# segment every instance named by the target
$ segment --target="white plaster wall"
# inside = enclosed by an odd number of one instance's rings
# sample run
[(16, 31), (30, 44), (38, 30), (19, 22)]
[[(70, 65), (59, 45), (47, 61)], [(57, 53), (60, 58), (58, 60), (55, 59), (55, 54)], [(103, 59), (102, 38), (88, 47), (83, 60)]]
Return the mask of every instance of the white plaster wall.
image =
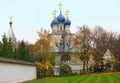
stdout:
[(25, 81), (29, 80), (36, 79), (36, 67), (34, 66), (26, 65), (16, 64), (8, 63), (0, 62), (0, 83), (16, 83)]
[(78, 73), (79, 75), (80, 71), (81, 70), (83, 69), (83, 65), (81, 64), (82, 65), (78, 64), (80, 65), (68, 65), (71, 67), (72, 73)]
[(65, 28), (67, 33), (70, 33), (70, 26), (68, 25), (67, 24)]

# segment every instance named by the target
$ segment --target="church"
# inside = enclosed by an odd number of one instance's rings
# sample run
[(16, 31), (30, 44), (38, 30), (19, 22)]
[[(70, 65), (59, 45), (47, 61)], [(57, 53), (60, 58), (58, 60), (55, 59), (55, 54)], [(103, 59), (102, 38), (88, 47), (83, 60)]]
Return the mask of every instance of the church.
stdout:
[(58, 43), (54, 44), (54, 53), (55, 51), (58, 55), (56, 56), (54, 70), (54, 75), (59, 75), (59, 73), (60, 63), (68, 65), (70, 68), (71, 66), (72, 73), (78, 73), (79, 75), (81, 69), (82, 70), (83, 68), (83, 62), (78, 58), (80, 57), (74, 56), (73, 56), (70, 54), (74, 52), (73, 44), (73, 40), (72, 40), (74, 35), (70, 30), (71, 22), (68, 15), (69, 11), (67, 10), (65, 13), (65, 15), (63, 15), (62, 8), (63, 4), (61, 2), (58, 4), (60, 7), (59, 11), (60, 9), (58, 16), (56, 16), (56, 10), (53, 11), (53, 21), (52, 19), (50, 26), (51, 24), (51, 30), (52, 30), (51, 34), (54, 38), (54, 40)]

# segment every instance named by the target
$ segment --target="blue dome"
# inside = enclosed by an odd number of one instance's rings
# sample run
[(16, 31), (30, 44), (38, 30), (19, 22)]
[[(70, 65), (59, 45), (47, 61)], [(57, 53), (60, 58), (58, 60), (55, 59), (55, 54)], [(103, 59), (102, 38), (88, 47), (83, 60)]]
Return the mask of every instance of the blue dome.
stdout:
[(66, 19), (64, 23), (64, 25), (70, 25), (71, 23), (72, 22), (68, 19)]
[(65, 21), (65, 17), (60, 13), (58, 17), (57, 18), (58, 22), (64, 22)]
[(58, 24), (58, 20), (56, 18), (52, 20), (54, 21), (51, 22), (51, 26), (55, 25), (53, 24)]

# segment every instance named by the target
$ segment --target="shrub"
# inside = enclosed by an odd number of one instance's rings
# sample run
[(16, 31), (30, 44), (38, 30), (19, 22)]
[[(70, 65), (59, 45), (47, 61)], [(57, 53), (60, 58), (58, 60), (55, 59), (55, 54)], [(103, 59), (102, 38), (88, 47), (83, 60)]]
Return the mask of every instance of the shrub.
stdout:
[(47, 69), (49, 70), (45, 70), (45, 76), (53, 76), (53, 72), (52, 68)]
[(79, 73), (75, 72), (73, 73), (71, 74), (73, 75), (79, 75)]
[(37, 66), (37, 78), (41, 78), (44, 77), (44, 71), (43, 71), (39, 68)]
[(81, 71), (80, 69), (80, 74), (87, 74), (87, 73), (86, 69), (82, 69)]
[(71, 68), (67, 65), (62, 65), (60, 68), (60, 76), (66, 76), (71, 75), (72, 71), (71, 73)]

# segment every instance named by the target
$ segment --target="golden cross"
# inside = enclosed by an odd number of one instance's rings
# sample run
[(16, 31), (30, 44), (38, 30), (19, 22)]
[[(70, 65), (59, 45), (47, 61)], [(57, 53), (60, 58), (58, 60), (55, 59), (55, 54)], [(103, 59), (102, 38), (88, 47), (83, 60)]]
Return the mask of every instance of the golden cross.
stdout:
[(60, 11), (62, 11), (62, 8), (63, 4), (61, 2), (57, 5), (60, 6)]
[(67, 19), (67, 13), (65, 11), (65, 16)]
[(58, 11), (54, 10), (52, 14), (53, 16), (54, 19), (56, 16), (56, 12)]
[(65, 16), (68, 18), (69, 11), (68, 9), (65, 13)]

